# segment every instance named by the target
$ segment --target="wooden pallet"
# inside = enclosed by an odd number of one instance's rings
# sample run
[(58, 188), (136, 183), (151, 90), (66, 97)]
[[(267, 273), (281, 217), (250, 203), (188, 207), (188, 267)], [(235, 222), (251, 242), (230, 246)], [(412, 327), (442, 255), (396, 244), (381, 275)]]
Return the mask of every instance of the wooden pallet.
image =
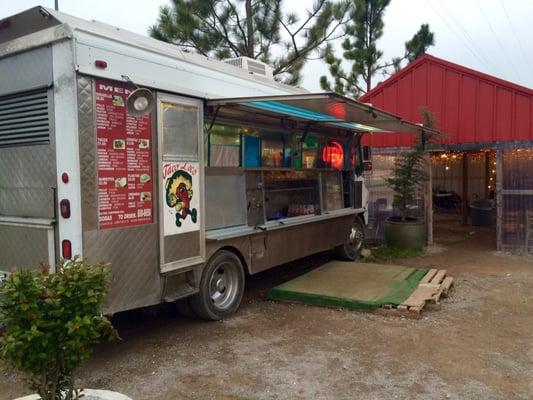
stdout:
[(440, 299), (448, 296), (453, 284), (453, 278), (446, 275), (447, 271), (443, 270), (431, 269), (422, 279), (413, 293), (401, 304), (394, 308), (389, 306), (382, 309), (379, 313), (392, 314), (397, 314), (401, 316), (405, 316), (411, 318), (419, 318), (421, 313), (424, 308), (430, 308), (434, 309), (440, 307)]

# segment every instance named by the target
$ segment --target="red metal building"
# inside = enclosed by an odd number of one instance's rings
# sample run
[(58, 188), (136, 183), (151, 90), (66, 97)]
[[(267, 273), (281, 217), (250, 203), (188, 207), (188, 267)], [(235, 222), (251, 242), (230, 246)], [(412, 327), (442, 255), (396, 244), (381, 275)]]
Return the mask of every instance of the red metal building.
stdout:
[[(419, 107), (426, 107), (435, 115), (438, 129), (448, 135), (439, 141), (446, 145), (460, 145), (452, 147), (463, 147), (468, 144), (470, 148), (476, 148), (475, 144), (533, 140), (533, 90), (429, 55), (423, 55), (364, 95), (359, 100), (374, 105), (411, 121), (421, 122)], [(367, 139), (372, 147), (403, 147), (412, 144), (413, 137), (409, 135), (373, 135)]]
[[(533, 90), (429, 55), (423, 55), (358, 99), (412, 121), (421, 122), (420, 108), (425, 107), (435, 116), (436, 128), (447, 136), (438, 138), (432, 157), (432, 188), (434, 200), (439, 200), (441, 196), (455, 196), (461, 203), (463, 223), (468, 222), (468, 210), (474, 222), (471, 205), (480, 198), (487, 198), (494, 205), (496, 212), (497, 249), (531, 253), (533, 249), (533, 155)], [(380, 220), (394, 211), (391, 205), (393, 195), (382, 178), (390, 174), (399, 149), (412, 147), (414, 138), (410, 135), (398, 135), (377, 134), (372, 136), (367, 135), (365, 140), (374, 150), (373, 162), (374, 169), (368, 178), (372, 201), (369, 210), (376, 220), (376, 237), (380, 236)]]

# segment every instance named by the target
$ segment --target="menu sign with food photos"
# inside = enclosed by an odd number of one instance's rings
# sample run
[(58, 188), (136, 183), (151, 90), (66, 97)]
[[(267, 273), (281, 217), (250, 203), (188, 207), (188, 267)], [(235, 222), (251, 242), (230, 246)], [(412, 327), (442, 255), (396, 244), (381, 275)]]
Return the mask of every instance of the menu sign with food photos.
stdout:
[(151, 114), (140, 117), (135, 117), (127, 113), (126, 101), (130, 91), (127, 84), (116, 82), (95, 80), (96, 111), (97, 160), (98, 172), (98, 216), (100, 229), (131, 226), (151, 223), (153, 206), (152, 199), (153, 189), (152, 176), (152, 125)]

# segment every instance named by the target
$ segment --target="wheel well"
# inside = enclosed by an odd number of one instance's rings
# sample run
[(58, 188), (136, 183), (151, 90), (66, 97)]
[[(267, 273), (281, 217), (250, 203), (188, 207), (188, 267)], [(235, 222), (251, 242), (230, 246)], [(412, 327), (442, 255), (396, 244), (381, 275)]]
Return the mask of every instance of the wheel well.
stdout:
[(230, 246), (224, 246), (217, 250), (213, 255), (217, 253), (218, 251), (223, 250), (229, 251), (235, 254), (240, 260), (242, 264), (246, 275), (250, 275), (248, 265), (244, 257), (241, 252), (236, 247)]

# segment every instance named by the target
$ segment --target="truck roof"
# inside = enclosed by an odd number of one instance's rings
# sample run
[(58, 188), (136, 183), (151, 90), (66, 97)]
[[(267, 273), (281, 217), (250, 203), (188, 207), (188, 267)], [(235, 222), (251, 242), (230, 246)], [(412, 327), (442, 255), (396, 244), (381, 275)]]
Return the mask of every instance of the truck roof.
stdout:
[[(88, 45), (94, 44), (95, 47), (102, 47), (103, 42), (105, 47), (112, 49), (119, 45), (123, 48), (135, 49), (170, 58), (178, 63), (185, 63), (228, 75), (261, 85), (263, 94), (274, 94), (307, 93), (305, 89), (287, 85), (269, 78), (250, 73), (244, 69), (194, 53), (184, 51), (173, 44), (164, 42), (117, 27), (94, 20), (90, 21), (44, 7), (37, 6), (12, 16), (0, 20), (0, 58), (18, 51), (25, 50), (29, 47), (23, 48), (13, 44), (19, 39), (30, 35), (34, 37), (42, 31), (52, 32), (48, 36), (52, 42), (68, 36)], [(204, 93), (204, 97), (210, 98), (219, 96)], [(41, 40), (35, 42), (41, 45), (46, 44)]]

